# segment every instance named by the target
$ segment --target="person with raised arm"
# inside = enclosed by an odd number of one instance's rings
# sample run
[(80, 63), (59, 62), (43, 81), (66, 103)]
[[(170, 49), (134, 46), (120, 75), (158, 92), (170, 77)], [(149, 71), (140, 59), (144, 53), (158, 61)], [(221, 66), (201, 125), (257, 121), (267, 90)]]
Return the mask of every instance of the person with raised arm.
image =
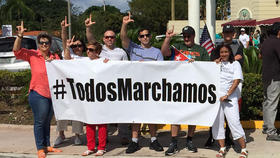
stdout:
[[(174, 32), (174, 27), (173, 25), (172, 29), (168, 29), (166, 32), (166, 37), (162, 45), (161, 50), (163, 56), (171, 56), (172, 61), (173, 60), (182, 60), (175, 57), (175, 51), (180, 51), (186, 58), (182, 59), (185, 61), (186, 59), (188, 62), (201, 61), (208, 61), (210, 60), (209, 56), (207, 52), (204, 48), (199, 45), (195, 44), (194, 40), (195, 38), (195, 30), (190, 26), (186, 26), (182, 29), (183, 41), (179, 43), (175, 43), (174, 45), (170, 47), (170, 42), (172, 37), (176, 35)], [(177, 138), (180, 127), (180, 125), (171, 125), (171, 142), (168, 149), (165, 153), (166, 156), (175, 155), (178, 151)], [(197, 148), (193, 143), (192, 139), (194, 135), (195, 131), (196, 125), (188, 125), (188, 135), (186, 139), (186, 149), (190, 152), (197, 152)]]
[[(67, 48), (67, 43), (66, 45), (67, 39), (67, 33), (66, 29), (71, 25), (67, 23), (67, 18), (65, 15), (65, 21), (64, 19), (61, 23), (61, 35), (64, 52), (63, 50), (62, 55), (65, 60), (66, 59), (70, 59), (68, 58), (75, 59), (82, 58), (84, 47), (83, 41), (82, 40), (78, 40), (74, 41), (74, 35), (71, 41), (71, 44), (69, 48)], [(81, 136), (84, 132), (83, 131), (83, 122), (71, 120), (58, 120), (57, 123), (57, 130), (59, 133), (59, 134), (54, 143), (54, 146), (57, 146), (63, 143), (66, 137), (65, 136), (64, 131), (68, 130), (67, 129), (67, 125), (68, 125), (70, 121), (72, 125), (72, 133), (76, 134), (75, 135), (74, 142), (75, 145), (81, 145), (82, 143)], [(65, 52), (66, 48), (69, 52), (69, 57), (66, 57), (65, 55), (66, 53)]]
[(59, 60), (59, 56), (57, 54), (50, 52), (52, 41), (52, 37), (45, 32), (40, 33), (37, 37), (38, 48), (37, 50), (21, 48), (21, 41), (26, 30), (22, 21), (20, 26), (17, 26), (18, 32), (13, 48), (14, 53), (17, 59), (20, 59), (29, 62), (31, 69), (31, 73), (32, 75), (29, 88), (29, 104), (32, 110), (33, 115), (34, 119), (34, 133), (37, 151), (38, 158), (45, 158), (48, 152), (61, 152), (61, 150), (56, 149), (50, 146), (50, 125), (53, 115), (53, 109), (47, 74), (45, 63), (46, 61)]
[[(120, 61), (124, 61), (128, 60), (127, 53), (122, 49), (115, 46), (116, 38), (115, 32), (112, 30), (109, 29), (104, 32), (103, 39), (104, 45), (102, 45), (102, 50), (100, 54), (100, 57), (105, 58), (111, 60)], [(118, 124), (118, 135), (120, 136), (122, 145), (127, 145), (129, 141), (130, 135), (129, 124)], [(88, 17), (85, 21), (86, 30), (86, 34), (87, 40), (92, 42), (96, 42), (96, 40), (92, 31), (92, 29), (91, 27), (97, 22), (93, 21), (92, 20), (92, 16), (90, 13), (89, 19)]]
[[(150, 42), (152, 37), (150, 31), (147, 29), (140, 29), (138, 32), (138, 40), (139, 40), (141, 44), (139, 45), (131, 41), (127, 36), (127, 25), (132, 22), (134, 22), (134, 21), (131, 17), (131, 15), (129, 11), (128, 16), (123, 16), (123, 21), (121, 29), (120, 38), (121, 36), (122, 44), (123, 48), (127, 51), (132, 61), (162, 61), (163, 57), (160, 50), (157, 48), (151, 46)], [(130, 154), (135, 152), (140, 149), (138, 142), (138, 135), (140, 127), (140, 124), (132, 124), (132, 140), (126, 150), (126, 153)], [(151, 137), (150, 149), (157, 151), (163, 151), (163, 147), (161, 145), (158, 141), (156, 135), (156, 125), (154, 124), (150, 124), (147, 126), (149, 126)]]

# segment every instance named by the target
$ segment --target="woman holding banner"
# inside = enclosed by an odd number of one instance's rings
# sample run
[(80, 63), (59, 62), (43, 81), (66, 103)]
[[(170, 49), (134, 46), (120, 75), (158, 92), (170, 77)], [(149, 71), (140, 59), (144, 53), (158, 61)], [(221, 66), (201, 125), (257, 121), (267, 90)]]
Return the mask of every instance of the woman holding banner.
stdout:
[[(73, 41), (72, 40), (71, 47), (69, 47), (70, 55), (70, 56), (72, 59), (76, 59), (83, 58), (83, 52), (85, 47), (83, 41), (78, 39), (79, 40)], [(65, 131), (67, 130), (67, 126), (70, 121), (71, 120), (60, 120), (58, 121), (57, 122), (57, 130), (59, 133), (59, 134), (54, 143), (55, 148), (56, 147), (64, 142), (65, 138), (64, 130)], [(73, 120), (71, 121), (72, 127), (72, 133), (75, 133), (74, 145), (81, 145), (82, 143), (82, 141), (80, 137), (83, 133), (83, 122)], [(61, 23), (61, 34), (62, 42), (64, 50), (65, 50), (66, 47), (67, 39), (67, 33), (66, 28), (70, 26), (71, 25), (67, 23), (67, 17), (65, 17), (65, 21), (64, 19)], [(64, 52), (62, 53), (62, 57), (65, 58), (64, 55), (65, 51)]]
[[(86, 124), (86, 128), (87, 144), (88, 150), (86, 150), (83, 154), (82, 152), (82, 156), (87, 156), (92, 154), (95, 153), (95, 156), (101, 156), (104, 154), (106, 145), (107, 133), (107, 125), (105, 124), (97, 124), (99, 125), (93, 124)], [(87, 49), (87, 54), (88, 58), (78, 59), (81, 60), (103, 60), (104, 63), (108, 62), (108, 59), (101, 59), (99, 56), (102, 50), (102, 45), (99, 43), (90, 41), (87, 45), (86, 51)], [(74, 40), (74, 36), (71, 40), (67, 40), (67, 46), (65, 49), (65, 59), (71, 59), (70, 52), (69, 50)], [(97, 149), (98, 149), (96, 153), (95, 152), (95, 148), (96, 144), (95, 139), (96, 129), (96, 125), (98, 128), (98, 137), (99, 143)]]
[(219, 141), (220, 148), (219, 152), (215, 157), (224, 157), (226, 153), (225, 141), (224, 120), (225, 115), (234, 140), (238, 140), (241, 147), (242, 148), (240, 158), (247, 158), (249, 152), (246, 150), (245, 135), (244, 131), (240, 122), (238, 102), (238, 93), (237, 89), (238, 85), (243, 79), (242, 71), (241, 66), (237, 60), (235, 62), (231, 47), (228, 45), (222, 45), (219, 50), (219, 58), (218, 63), (221, 63), (221, 67), (220, 80), (221, 86), (220, 93), (221, 91), (220, 103), (220, 107), (219, 111), (212, 128), (213, 138)]
[(50, 91), (49, 86), (46, 69), (45, 61), (49, 61), (59, 59), (59, 56), (50, 52), (51, 45), (52, 39), (47, 33), (41, 33), (37, 36), (38, 50), (29, 50), (21, 47), (21, 41), (26, 28), (25, 29), (22, 21), (20, 26), (17, 26), (18, 32), (13, 48), (14, 53), (17, 59), (28, 61), (30, 65), (32, 77), (31, 78), (29, 92), (29, 104), (32, 110), (34, 118), (34, 132), (36, 145), (38, 152), (38, 158), (45, 158), (47, 152), (61, 152), (61, 150), (56, 149), (50, 146), (50, 126), (51, 120), (53, 116), (53, 110)]

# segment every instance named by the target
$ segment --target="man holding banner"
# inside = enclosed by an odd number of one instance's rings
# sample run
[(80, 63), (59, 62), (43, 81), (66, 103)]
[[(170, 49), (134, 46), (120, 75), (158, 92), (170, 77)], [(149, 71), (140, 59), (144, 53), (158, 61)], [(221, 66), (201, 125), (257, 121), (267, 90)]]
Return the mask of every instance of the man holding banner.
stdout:
[[(110, 60), (123, 61), (128, 59), (126, 52), (122, 49), (115, 46), (116, 38), (115, 32), (112, 30), (106, 30), (104, 33), (103, 39), (104, 45), (102, 45), (102, 50), (100, 54), (100, 57), (109, 59)], [(121, 138), (121, 143), (122, 145), (126, 145), (128, 144), (130, 135), (129, 124), (118, 124), (118, 134)], [(90, 17), (85, 20), (86, 32), (86, 36), (88, 41), (90, 41), (97, 42), (91, 29), (91, 27), (97, 22), (93, 21), (92, 20), (92, 16), (90, 13)]]
[[(130, 11), (128, 16), (123, 17), (123, 21), (121, 29), (120, 38), (121, 36), (122, 44), (123, 48), (127, 51), (132, 61), (162, 61), (163, 57), (159, 49), (155, 48), (150, 45), (151, 35), (148, 29), (141, 29), (138, 33), (138, 39), (141, 43), (141, 45), (138, 45), (130, 40), (127, 36), (127, 26), (129, 23), (134, 21), (131, 17)], [(126, 150), (126, 153), (133, 153), (140, 149), (139, 145), (138, 144), (138, 132), (140, 128), (140, 124), (133, 124), (132, 127), (132, 142), (131, 142)], [(156, 135), (156, 125), (154, 124), (150, 124), (148, 125), (149, 127), (151, 136), (151, 140), (150, 149), (157, 151), (163, 151), (163, 147), (161, 146), (157, 140)]]
[[(181, 43), (177, 43), (169, 49), (170, 48), (170, 44), (171, 38), (175, 35), (174, 30), (174, 26), (171, 30), (167, 30), (166, 35), (166, 37), (162, 45), (161, 51), (164, 57), (165, 56), (171, 56), (172, 61), (173, 60), (180, 61), (187, 61), (191, 62), (196, 61), (210, 61), (209, 56), (206, 50), (202, 47), (194, 43), (195, 34), (195, 30), (190, 26), (186, 26), (182, 29), (182, 33), (184, 41)], [(172, 155), (178, 152), (177, 141), (176, 137), (178, 136), (179, 127), (181, 126), (177, 125), (171, 125), (171, 132), (172, 140), (167, 151), (166, 150), (165, 155)], [(197, 152), (197, 147), (195, 147), (192, 141), (192, 137), (193, 137), (196, 126), (194, 125), (189, 125), (188, 128), (188, 134), (186, 142), (186, 148), (191, 152)], [(181, 58), (183, 54), (184, 58)]]

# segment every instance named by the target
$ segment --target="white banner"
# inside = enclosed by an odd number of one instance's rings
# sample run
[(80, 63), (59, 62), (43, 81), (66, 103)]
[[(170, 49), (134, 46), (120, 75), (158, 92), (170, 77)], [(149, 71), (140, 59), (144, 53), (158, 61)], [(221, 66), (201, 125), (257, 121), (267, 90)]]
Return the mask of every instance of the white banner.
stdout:
[(47, 71), (55, 115), (57, 120), (76, 120), (91, 124), (116, 123), (144, 123), (167, 124), (182, 124), (212, 126), (217, 114), (219, 106), (219, 65), (213, 62), (199, 62), (189, 63), (185, 62), (163, 61), (154, 62), (112, 61), (105, 63), (101, 60), (92, 61), (88, 60), (64, 60), (58, 61), (46, 62)]

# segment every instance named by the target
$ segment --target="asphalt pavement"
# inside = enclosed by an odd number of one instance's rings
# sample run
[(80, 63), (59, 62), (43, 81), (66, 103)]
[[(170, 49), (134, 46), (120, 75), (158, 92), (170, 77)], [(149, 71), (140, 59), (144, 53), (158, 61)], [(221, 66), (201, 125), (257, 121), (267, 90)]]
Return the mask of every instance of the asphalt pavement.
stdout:
[[(0, 124), (0, 158), (37, 158), (33, 131), (33, 126), (29, 125), (12, 125)], [(266, 141), (266, 135), (264, 135), (260, 129), (251, 129), (245, 130), (247, 141), (247, 150), (248, 148), (250, 158), (280, 158), (280, 142), (270, 141)], [(139, 139), (141, 149), (133, 154), (126, 154), (125, 150), (127, 146), (122, 146), (120, 143), (120, 139), (117, 135), (117, 131), (113, 130), (113, 134), (109, 136), (109, 142), (107, 145), (107, 151), (103, 157), (110, 158), (130, 157), (141, 158), (149, 157), (150, 158), (157, 157), (155, 158), (166, 157), (163, 152), (157, 152), (149, 149), (150, 134), (143, 134)], [(211, 149), (205, 149), (204, 145), (208, 137), (208, 130), (197, 130), (192, 141), (198, 146), (198, 153), (190, 153), (185, 148), (186, 131), (181, 131), (180, 134), (178, 144), (181, 151), (172, 157), (197, 158), (212, 158), (216, 155), (218, 148), (216, 144)], [(74, 138), (70, 127), (69, 130), (65, 132), (67, 138), (65, 142), (58, 148), (64, 151), (60, 153), (51, 153), (46, 156), (49, 158), (80, 158), (82, 153), (87, 149), (86, 144), (86, 136), (82, 135), (83, 145), (75, 146), (73, 144)], [(158, 130), (158, 138), (160, 143), (164, 146), (164, 150), (167, 150), (170, 140), (170, 132), (165, 130)], [(238, 143), (235, 146), (230, 148), (226, 156), (228, 158), (238, 158), (240, 150)], [(53, 143), (57, 135), (56, 126), (51, 126), (51, 143)], [(87, 157), (95, 157), (91, 155)]]

